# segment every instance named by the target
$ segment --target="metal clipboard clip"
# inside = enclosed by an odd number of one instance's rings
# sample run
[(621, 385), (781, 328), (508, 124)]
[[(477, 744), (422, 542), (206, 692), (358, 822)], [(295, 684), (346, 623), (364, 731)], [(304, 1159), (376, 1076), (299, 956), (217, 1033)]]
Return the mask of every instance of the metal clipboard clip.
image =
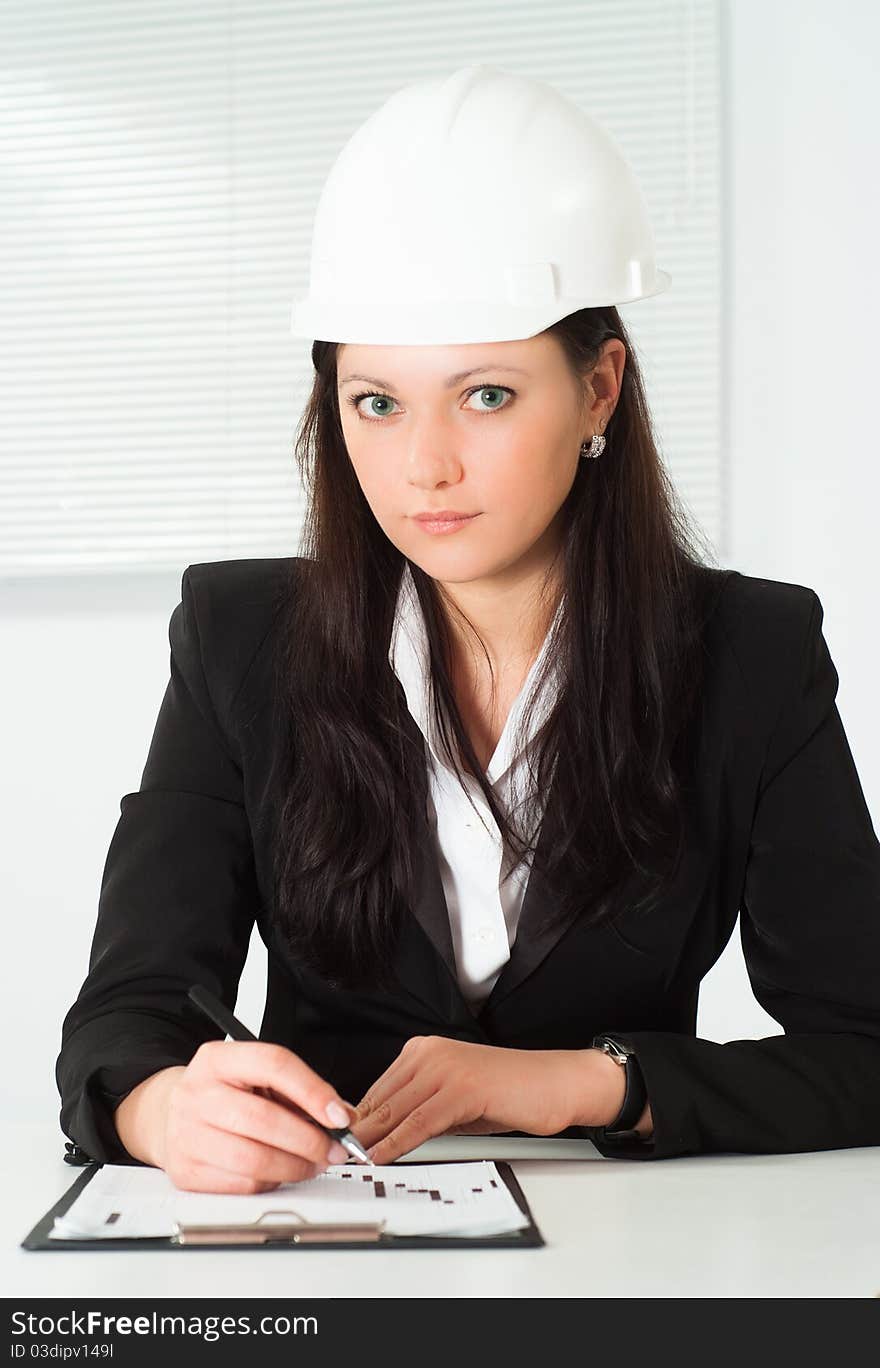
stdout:
[[(384, 1231), (385, 1222), (354, 1222), (322, 1223), (310, 1222), (292, 1208), (267, 1210), (252, 1223), (208, 1224), (192, 1224), (177, 1222), (171, 1239), (172, 1243), (182, 1245), (205, 1245), (230, 1243), (248, 1245), (282, 1241), (299, 1244), (355, 1241), (360, 1242), (377, 1242)], [(274, 1216), (294, 1216), (294, 1221), (261, 1223)]]

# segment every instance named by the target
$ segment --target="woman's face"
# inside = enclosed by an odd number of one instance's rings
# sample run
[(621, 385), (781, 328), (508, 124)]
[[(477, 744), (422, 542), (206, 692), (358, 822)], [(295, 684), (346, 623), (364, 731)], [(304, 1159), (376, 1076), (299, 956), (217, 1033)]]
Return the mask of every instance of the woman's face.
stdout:
[[(500, 576), (523, 560), (550, 560), (556, 549), (556, 516), (571, 487), (578, 466), (580, 443), (597, 428), (586, 409), (586, 390), (574, 379), (559, 343), (548, 333), (503, 343), (424, 346), (343, 344), (337, 350), (337, 380), (342, 429), (350, 458), (370, 509), (391, 542), (424, 572), (443, 582), (463, 582)], [(446, 510), (477, 515), (451, 531), (434, 533), (422, 527), (415, 515)]]

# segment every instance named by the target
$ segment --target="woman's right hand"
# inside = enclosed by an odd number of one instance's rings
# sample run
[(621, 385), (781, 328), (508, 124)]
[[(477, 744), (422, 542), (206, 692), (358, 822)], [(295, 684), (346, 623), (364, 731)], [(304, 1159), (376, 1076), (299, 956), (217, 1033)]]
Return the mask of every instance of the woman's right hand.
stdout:
[(201, 1045), (186, 1067), (169, 1070), (168, 1086), (163, 1093), (155, 1145), (157, 1163), (180, 1189), (221, 1193), (253, 1193), (269, 1191), (280, 1184), (314, 1177), (334, 1162), (344, 1162), (350, 1157), (341, 1145), (329, 1138), (311, 1118), (336, 1129), (353, 1121), (356, 1108), (342, 1102), (333, 1088), (292, 1051), (275, 1043), (210, 1040)]

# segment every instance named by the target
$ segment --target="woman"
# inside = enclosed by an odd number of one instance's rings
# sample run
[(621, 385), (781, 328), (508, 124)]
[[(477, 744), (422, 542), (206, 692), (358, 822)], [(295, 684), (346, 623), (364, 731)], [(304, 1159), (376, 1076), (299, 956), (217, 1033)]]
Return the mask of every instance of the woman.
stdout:
[[(63, 1130), (91, 1157), (161, 1165), (181, 1188), (250, 1193), (304, 1178), (345, 1157), (308, 1118), (352, 1128), (381, 1164), (446, 1131), (590, 1135), (603, 1154), (646, 1159), (715, 1151), (785, 1152), (880, 1143), (880, 851), (835, 703), (837, 684), (814, 591), (703, 565), (662, 470), (633, 347), (615, 306), (664, 289), (635, 181), (606, 133), (549, 87), (484, 66), (401, 90), (351, 138), (328, 178), (316, 218), (311, 285), (294, 330), (315, 339), (315, 377), (297, 448), (310, 493), (304, 557), (190, 565), (170, 625), (171, 675), (138, 793), (126, 794), (107, 860), (88, 975), (64, 1022), (57, 1068)], [(738, 917), (754, 993), (787, 1034), (719, 1044), (694, 1037), (699, 983), (725, 947)], [(233, 1007), (254, 920), (268, 949), (267, 1003), (258, 1043), (220, 1042), (185, 997), (199, 981)], [(490, 127), (494, 165), (473, 156)], [(394, 174), (375, 178), (390, 147)]]

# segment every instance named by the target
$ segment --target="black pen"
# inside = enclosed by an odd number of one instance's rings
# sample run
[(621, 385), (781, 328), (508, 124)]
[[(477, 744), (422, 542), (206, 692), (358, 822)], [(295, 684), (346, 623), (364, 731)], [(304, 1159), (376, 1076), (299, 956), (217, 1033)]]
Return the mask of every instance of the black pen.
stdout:
[[(208, 990), (200, 984), (194, 984), (188, 991), (188, 996), (203, 1013), (228, 1035), (239, 1041), (255, 1041), (259, 1039), (247, 1028)], [(347, 1128), (335, 1129), (327, 1126), (318, 1121), (302, 1108), (298, 1107), (304, 1117), (319, 1128), (330, 1138), (339, 1142), (350, 1154), (364, 1163), (372, 1165), (372, 1160), (355, 1136)]]

